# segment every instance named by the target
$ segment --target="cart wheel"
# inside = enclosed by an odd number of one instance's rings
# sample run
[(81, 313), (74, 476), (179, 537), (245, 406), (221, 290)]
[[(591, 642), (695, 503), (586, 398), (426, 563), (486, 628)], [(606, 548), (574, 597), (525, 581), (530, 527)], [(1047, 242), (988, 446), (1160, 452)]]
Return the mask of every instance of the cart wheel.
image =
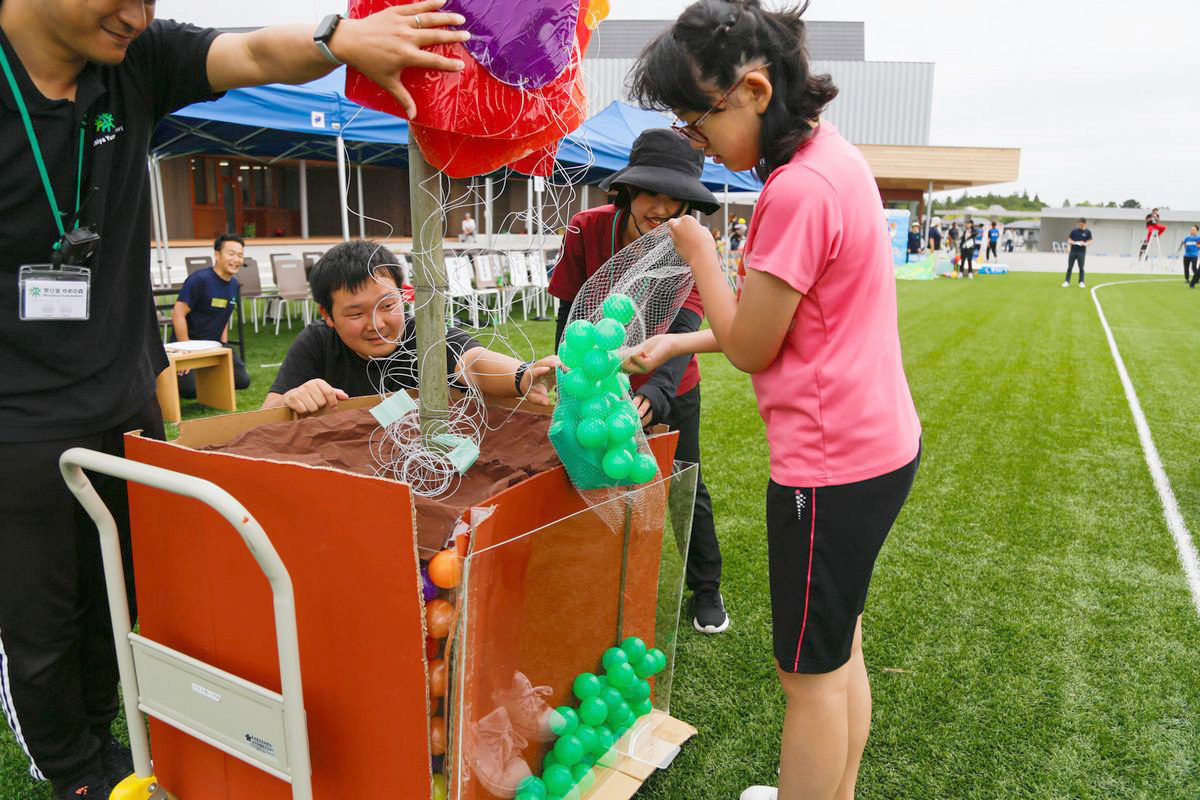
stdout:
[(115, 787), (109, 796), (109, 800), (175, 800), (158, 783), (155, 777), (141, 778), (136, 775), (130, 775)]

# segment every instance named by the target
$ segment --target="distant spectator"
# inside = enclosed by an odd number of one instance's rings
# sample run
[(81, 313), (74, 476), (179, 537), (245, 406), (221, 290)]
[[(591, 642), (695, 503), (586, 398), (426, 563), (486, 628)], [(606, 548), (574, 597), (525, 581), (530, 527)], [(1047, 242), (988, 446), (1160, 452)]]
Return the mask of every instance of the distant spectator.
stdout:
[(1189, 269), (1190, 271), (1190, 286), (1194, 288), (1200, 275), (1200, 270), (1197, 266), (1197, 261), (1200, 254), (1200, 227), (1193, 225), (1190, 230), (1189, 236), (1185, 237), (1179, 246), (1184, 250), (1183, 263), (1185, 282), (1189, 282)]
[(1166, 233), (1166, 227), (1160, 223), (1159, 209), (1155, 208), (1145, 217), (1145, 222), (1147, 233), (1139, 251), (1138, 259), (1139, 261), (1144, 257), (1152, 237), (1156, 235), (1161, 238)]
[(985, 260), (989, 259), (993, 259), (997, 257), (997, 250), (1000, 237), (1000, 232), (997, 221), (992, 221), (990, 227), (987, 232), (987, 243), (986, 256)]
[(1012, 253), (1014, 250), (1014, 237), (1013, 232), (1009, 229), (1005, 229), (1003, 236), (1003, 245), (1005, 253)]
[[(239, 284), (235, 276), (244, 264), (244, 240), (238, 235), (222, 234), (214, 241), (214, 267), (202, 269), (188, 276), (180, 290), (172, 312), (173, 333), (171, 341), (208, 340), (228, 343), (228, 323), (239, 301)], [(235, 389), (247, 389), (252, 379), (236, 351), (232, 355)], [(178, 376), (180, 396), (187, 398), (196, 398), (195, 376), (183, 369)]]
[(942, 234), (940, 226), (940, 220), (935, 217), (931, 222), (928, 232), (928, 248), (935, 256), (941, 250), (942, 242)]
[(973, 280), (974, 277), (974, 261), (978, 254), (977, 234), (973, 221), (968, 221), (961, 239), (960, 256), (960, 265), (962, 273)]
[(1086, 249), (1093, 237), (1091, 231), (1087, 228), (1086, 219), (1080, 218), (1075, 229), (1069, 233), (1070, 247), (1066, 277), (1062, 285), (1063, 288), (1069, 287), (1073, 267), (1077, 262), (1079, 269), (1079, 288), (1085, 288), (1084, 275), (1084, 264), (1086, 253)]
[(920, 224), (914, 221), (911, 226), (908, 235), (907, 252), (906, 261), (912, 260), (911, 256), (920, 254), (922, 247)]
[(731, 253), (740, 251), (745, 240), (747, 229), (746, 219), (742, 218), (738, 218), (733, 228), (729, 241), (729, 249)]
[(458, 240), (465, 242), (473, 242), (476, 238), (476, 223), (470, 212), (466, 212), (460, 226), (461, 233)]

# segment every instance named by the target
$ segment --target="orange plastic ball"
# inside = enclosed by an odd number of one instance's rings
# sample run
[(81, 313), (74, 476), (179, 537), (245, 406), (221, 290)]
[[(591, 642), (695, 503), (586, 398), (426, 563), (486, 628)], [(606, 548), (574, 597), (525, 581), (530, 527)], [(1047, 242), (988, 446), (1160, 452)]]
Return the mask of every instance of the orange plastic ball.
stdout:
[(432, 582), (438, 587), (444, 589), (451, 589), (457, 587), (461, 580), (462, 568), (460, 559), (455, 549), (447, 549), (436, 554), (430, 561), (428, 565), (428, 573)]
[(439, 598), (431, 601), (426, 605), (426, 622), (428, 634), (436, 639), (442, 639), (447, 636), (451, 628), (455, 614), (454, 607), (447, 601)]
[(435, 716), (430, 719), (430, 734), (431, 754), (434, 756), (439, 756), (444, 754), (446, 750), (446, 726), (444, 718), (440, 716)]
[(436, 659), (429, 664), (429, 692), (431, 698), (440, 698), (445, 696), (447, 685), (447, 669), (444, 660), (440, 659)]

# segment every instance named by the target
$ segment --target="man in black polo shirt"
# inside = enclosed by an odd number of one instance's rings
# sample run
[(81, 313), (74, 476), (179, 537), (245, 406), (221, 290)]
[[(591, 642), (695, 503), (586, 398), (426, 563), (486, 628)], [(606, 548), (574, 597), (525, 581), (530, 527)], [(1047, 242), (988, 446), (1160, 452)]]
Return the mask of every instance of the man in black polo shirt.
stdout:
[(1080, 218), (1076, 228), (1069, 233), (1070, 248), (1068, 258), (1068, 265), (1065, 279), (1062, 285), (1063, 289), (1069, 287), (1071, 275), (1074, 267), (1078, 263), (1079, 273), (1079, 288), (1085, 288), (1084, 275), (1084, 265), (1087, 248), (1093, 237), (1091, 232), (1086, 225), (1086, 219)]
[[(1, 0), (0, 5), (0, 346), (0, 707), (36, 779), (49, 779), (58, 798), (107, 797), (111, 786), (130, 769), (129, 753), (114, 742), (108, 727), (117, 714), (115, 657), (95, 528), (66, 488), (57, 468), (60, 453), (75, 445), (122, 455), (121, 434), (134, 428), (162, 437), (162, 423), (154, 394), (155, 376), (168, 365), (157, 332), (149, 278), (149, 205), (147, 149), (154, 126), (169, 112), (232, 88), (277, 82), (302, 83), (328, 73), (339, 62), (351, 63), (414, 109), (399, 77), (406, 66), (461, 70), (461, 63), (420, 49), (469, 37), (443, 27), (466, 22), (460, 15), (439, 13), (440, 0), (395, 7), (358, 21), (327, 18), (315, 32), (312, 25), (271, 27), (244, 34), (224, 34), (154, 18), (155, 4), (136, 0)], [(127, 504), (124, 484), (95, 477), (95, 486), (120, 523), (128, 558)], [(55, 245), (78, 227), (92, 226), (100, 238), (92, 256)], [(90, 271), (46, 269), (54, 254)]]
[[(339, 400), (418, 387), (415, 322), (405, 315), (400, 289), (403, 279), (394, 254), (374, 241), (355, 240), (332, 247), (314, 266), (310, 279), (313, 296), (321, 309), (322, 321), (309, 324), (292, 343), (262, 408), (286, 406), (299, 414), (311, 414), (327, 406), (335, 408)], [(463, 390), (469, 384), (494, 397), (522, 397), (535, 404), (550, 405), (548, 383), (560, 361), (553, 355), (531, 364), (487, 349), (465, 332), (452, 328), (446, 334), (447, 371), (453, 385)]]
[[(206, 340), (227, 343), (229, 321), (239, 301), (239, 284), (235, 276), (243, 266), (244, 243), (241, 237), (233, 234), (222, 234), (214, 241), (214, 267), (202, 269), (188, 276), (180, 290), (172, 314), (173, 330), (172, 341)], [(249, 387), (251, 378), (244, 364), (234, 350), (232, 355), (235, 389), (240, 390)], [(196, 396), (195, 376), (188, 370), (183, 370), (178, 377), (180, 396), (191, 398)]]

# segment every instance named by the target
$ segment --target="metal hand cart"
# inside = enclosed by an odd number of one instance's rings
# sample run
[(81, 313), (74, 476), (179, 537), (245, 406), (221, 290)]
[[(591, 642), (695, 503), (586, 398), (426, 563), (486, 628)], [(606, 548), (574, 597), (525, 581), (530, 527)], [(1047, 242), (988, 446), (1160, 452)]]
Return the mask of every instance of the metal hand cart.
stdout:
[[(303, 698), (296, 618), (291, 578), (273, 545), (254, 517), (232, 495), (209, 481), (82, 448), (71, 448), (60, 457), (60, 468), (66, 483), (98, 528), (111, 618), (135, 772), (114, 788), (109, 800), (165, 800), (172, 797), (154, 778), (144, 717), (148, 715), (291, 784), (293, 800), (312, 800), (310, 756)], [(199, 500), (219, 513), (239, 533), (272, 588), (282, 693), (276, 693), (132, 632), (119, 540), (114, 519), (84, 473), (84, 469)]]

